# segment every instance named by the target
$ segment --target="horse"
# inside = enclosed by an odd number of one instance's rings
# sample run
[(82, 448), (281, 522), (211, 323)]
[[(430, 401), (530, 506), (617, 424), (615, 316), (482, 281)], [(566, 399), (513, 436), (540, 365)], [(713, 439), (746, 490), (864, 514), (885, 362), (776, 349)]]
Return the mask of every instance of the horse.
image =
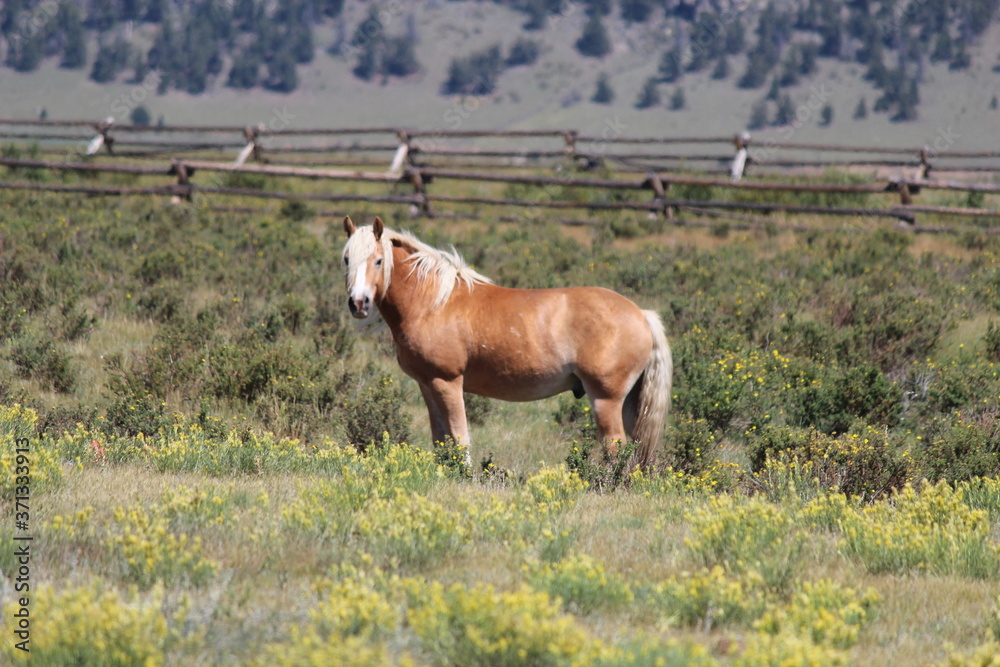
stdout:
[(636, 462), (644, 468), (653, 465), (670, 404), (672, 380), (672, 357), (661, 319), (655, 311), (643, 310), (624, 296), (600, 287), (517, 289), (498, 286), (468, 266), (455, 249), (439, 250), (421, 242), (411, 233), (392, 231), (376, 216), (373, 225), (357, 227), (348, 215), (343, 222), (347, 238), (342, 257), (351, 316), (370, 321), (380, 315), (391, 332), (400, 368), (417, 382), (428, 410), (433, 442), (442, 444), (449, 437), (466, 450), (466, 465), (472, 465), (463, 391), (505, 401), (535, 401), (571, 390), (576, 398), (589, 397), (605, 456), (614, 456), (627, 436), (637, 441)]

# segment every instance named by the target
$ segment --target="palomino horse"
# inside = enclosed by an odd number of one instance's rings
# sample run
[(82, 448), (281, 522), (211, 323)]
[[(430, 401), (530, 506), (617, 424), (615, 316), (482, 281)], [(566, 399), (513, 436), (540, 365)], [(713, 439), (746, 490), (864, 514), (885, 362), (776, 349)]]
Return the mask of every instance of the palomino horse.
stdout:
[(656, 312), (642, 310), (627, 298), (604, 288), (516, 289), (500, 287), (468, 267), (456, 252), (433, 249), (410, 234), (392, 231), (377, 217), (373, 225), (357, 228), (348, 216), (343, 220), (348, 239), (343, 254), (350, 313), (357, 319), (373, 316), (376, 307), (392, 333), (400, 368), (418, 382), (429, 412), (433, 441), (443, 443), (448, 435), (465, 447), (470, 445), (463, 391), (509, 401), (537, 400), (568, 391), (591, 400), (599, 435), (608, 454), (614, 454), (627, 435), (638, 441), (638, 464), (652, 465), (669, 407), (672, 379), (672, 359), (662, 323)]

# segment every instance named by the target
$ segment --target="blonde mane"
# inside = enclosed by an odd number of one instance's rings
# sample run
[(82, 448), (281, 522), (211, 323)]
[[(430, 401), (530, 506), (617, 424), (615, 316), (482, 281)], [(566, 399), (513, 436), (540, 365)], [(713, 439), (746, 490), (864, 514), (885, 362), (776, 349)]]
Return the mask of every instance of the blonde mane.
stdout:
[[(398, 232), (385, 228), (380, 241), (383, 258), (382, 268), (384, 291), (389, 289), (394, 262), (392, 247), (394, 242), (412, 251), (408, 260), (412, 265), (411, 274), (415, 273), (419, 282), (435, 284), (437, 289), (431, 304), (431, 309), (437, 309), (448, 301), (457, 285), (462, 284), (470, 291), (478, 284), (493, 284), (490, 279), (471, 269), (453, 246), (448, 250), (437, 249), (424, 243), (408, 232)], [(371, 226), (360, 227), (349, 239), (344, 251), (345, 255), (367, 258), (376, 251), (376, 241)]]

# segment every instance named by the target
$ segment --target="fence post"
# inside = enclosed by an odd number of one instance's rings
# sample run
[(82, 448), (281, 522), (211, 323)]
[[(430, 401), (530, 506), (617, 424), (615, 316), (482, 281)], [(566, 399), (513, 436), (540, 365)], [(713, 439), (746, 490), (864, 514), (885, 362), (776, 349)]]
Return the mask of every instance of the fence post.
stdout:
[(408, 134), (405, 130), (397, 130), (397, 136), (400, 142), (389, 169), (389, 173), (394, 174), (401, 174), (404, 162), (408, 162), (412, 164), (410, 157), (410, 140)]
[(409, 170), (407, 176), (413, 187), (415, 193), (419, 199), (419, 204), (415, 205), (417, 209), (417, 214), (421, 213), (429, 217), (433, 217), (426, 191), (426, 185), (420, 170), (414, 168)]
[(107, 150), (109, 155), (114, 155), (113, 150), (114, 137), (109, 135), (109, 131), (115, 120), (113, 116), (109, 116), (94, 126), (98, 134), (90, 141), (87, 151), (88, 156), (95, 155), (103, 145)]
[(242, 131), (244, 138), (248, 143), (241, 151), (233, 164), (239, 166), (244, 164), (248, 158), (252, 155), (255, 162), (262, 163), (262, 152), (257, 140), (258, 138), (257, 130), (249, 126), (245, 126)]
[(924, 179), (928, 178), (932, 167), (929, 161), (929, 152), (926, 146), (920, 149), (920, 158), (921, 166), (918, 175), (919, 179)]
[(734, 183), (740, 181), (743, 175), (747, 159), (747, 150), (746, 145), (749, 143), (750, 137), (749, 133), (744, 132), (733, 136), (736, 153), (731, 168), (731, 179)]
[[(649, 172), (643, 185), (651, 188), (654, 193), (654, 200), (658, 205), (663, 214), (667, 220), (673, 220), (673, 211), (672, 207), (663, 205), (665, 198), (666, 190), (670, 187), (670, 183), (664, 183), (656, 172)], [(655, 212), (651, 216), (655, 216)]]
[(192, 198), (190, 179), (193, 170), (189, 171), (186, 165), (180, 160), (173, 160), (171, 164), (171, 168), (168, 173), (177, 175), (177, 186), (183, 189), (183, 193), (174, 196), (175, 200), (179, 201), (180, 198), (190, 202)]
[(577, 156), (576, 147), (576, 141), (578, 134), (577, 130), (568, 130), (563, 133), (563, 136), (565, 144), (565, 152), (570, 164), (575, 165)]

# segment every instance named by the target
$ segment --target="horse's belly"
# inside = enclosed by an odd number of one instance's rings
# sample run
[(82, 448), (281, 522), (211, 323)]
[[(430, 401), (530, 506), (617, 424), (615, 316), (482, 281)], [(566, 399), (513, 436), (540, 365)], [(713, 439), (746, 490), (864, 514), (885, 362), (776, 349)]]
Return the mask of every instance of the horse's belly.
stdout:
[(479, 371), (467, 369), (464, 379), (464, 389), (468, 392), (496, 399), (515, 402), (540, 400), (576, 388), (580, 381), (569, 370), (550, 373), (511, 373), (510, 369), (483, 369)]

